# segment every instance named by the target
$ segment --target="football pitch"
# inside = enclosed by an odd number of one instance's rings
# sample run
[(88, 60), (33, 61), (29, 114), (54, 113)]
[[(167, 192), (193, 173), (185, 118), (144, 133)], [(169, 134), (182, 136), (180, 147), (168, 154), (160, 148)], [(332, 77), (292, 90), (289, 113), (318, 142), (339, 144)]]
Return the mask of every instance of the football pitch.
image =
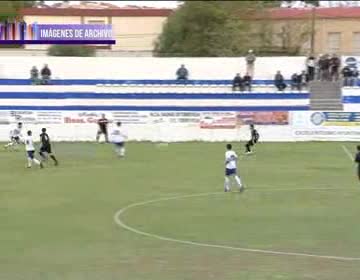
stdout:
[[(314, 142), (310, 143), (259, 143), (253, 156), (241, 156), (239, 163), (240, 174), (247, 189), (241, 194), (234, 188), (232, 193), (223, 193), (225, 143), (177, 143), (166, 145), (147, 143), (128, 143), (126, 160), (115, 158), (112, 145), (83, 143), (70, 144), (55, 143), (54, 148), (61, 165), (55, 168), (50, 161), (43, 170), (36, 168), (26, 169), (25, 152), (0, 151), (0, 280), (200, 280), (204, 279), (229, 280), (340, 280), (360, 280), (360, 186), (351, 157), (355, 150), (355, 143)], [(244, 149), (242, 143), (232, 143), (239, 155)]]

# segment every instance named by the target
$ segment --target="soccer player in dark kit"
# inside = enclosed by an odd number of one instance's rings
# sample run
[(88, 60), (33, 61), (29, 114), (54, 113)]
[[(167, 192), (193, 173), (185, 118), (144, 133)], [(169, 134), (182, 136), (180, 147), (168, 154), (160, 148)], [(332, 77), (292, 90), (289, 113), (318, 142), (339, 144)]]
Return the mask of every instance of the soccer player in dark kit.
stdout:
[(55, 166), (57, 166), (59, 164), (57, 159), (56, 158), (52, 153), (52, 151), (50, 139), (46, 131), (46, 128), (44, 128), (43, 127), (42, 132), (40, 135), (40, 143), (41, 141), (40, 151), (39, 153), (43, 161), (46, 160), (47, 160), (48, 156), (54, 161)]
[(358, 145), (357, 148), (357, 153), (355, 158), (355, 162), (358, 164), (357, 173), (359, 179), (360, 181), (360, 145)]
[(99, 142), (100, 138), (101, 135), (104, 134), (106, 143), (107, 142), (109, 142), (108, 133), (108, 127), (109, 121), (106, 117), (105, 114), (102, 114), (102, 116), (98, 121), (98, 125), (99, 127), (96, 138), (96, 141)]
[(258, 142), (259, 138), (259, 134), (255, 128), (253, 124), (251, 124), (250, 127), (251, 134), (251, 138), (247, 143), (245, 146), (246, 150), (245, 154), (251, 154), (252, 152), (251, 147), (255, 145)]

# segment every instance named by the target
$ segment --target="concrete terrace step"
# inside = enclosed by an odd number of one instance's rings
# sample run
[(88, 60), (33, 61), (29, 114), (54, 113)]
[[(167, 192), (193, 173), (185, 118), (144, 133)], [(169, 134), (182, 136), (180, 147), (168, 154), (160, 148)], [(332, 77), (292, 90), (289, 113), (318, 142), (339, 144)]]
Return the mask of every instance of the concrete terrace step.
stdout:
[(311, 95), (310, 102), (310, 106), (312, 110), (343, 110), (342, 98), (341, 87), (341, 82), (318, 81), (314, 81), (310, 83), (310, 89)]

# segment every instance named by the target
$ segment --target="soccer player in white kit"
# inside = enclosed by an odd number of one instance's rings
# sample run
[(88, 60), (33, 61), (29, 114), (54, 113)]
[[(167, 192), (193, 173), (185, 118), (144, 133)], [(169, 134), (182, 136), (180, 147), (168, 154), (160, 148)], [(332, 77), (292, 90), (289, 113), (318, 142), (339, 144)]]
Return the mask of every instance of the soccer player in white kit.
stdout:
[(40, 166), (40, 168), (43, 168), (43, 166), (42, 162), (36, 159), (34, 155), (35, 153), (35, 149), (32, 137), (32, 132), (28, 130), (27, 135), (24, 139), (25, 147), (27, 153), (28, 163), (27, 168), (31, 168), (32, 167), (32, 163), (36, 163), (35, 164)]
[(14, 147), (21, 143), (22, 133), (23, 124), (22, 123), (18, 123), (16, 128), (15, 129), (10, 131), (10, 141), (9, 143), (5, 145), (5, 149), (6, 148)]
[(112, 141), (115, 146), (115, 151), (119, 157), (124, 157), (125, 155), (125, 142), (127, 138), (127, 136), (121, 128), (122, 123), (121, 122), (117, 122), (116, 124), (116, 128), (112, 131), (111, 138)]
[(236, 153), (232, 149), (232, 145), (227, 143), (226, 147), (227, 151), (225, 153), (225, 179), (224, 188), (225, 192), (227, 192), (231, 191), (231, 178), (232, 176), (235, 180), (240, 192), (244, 191), (244, 186), (243, 186), (240, 178), (237, 174), (237, 163), (238, 157)]

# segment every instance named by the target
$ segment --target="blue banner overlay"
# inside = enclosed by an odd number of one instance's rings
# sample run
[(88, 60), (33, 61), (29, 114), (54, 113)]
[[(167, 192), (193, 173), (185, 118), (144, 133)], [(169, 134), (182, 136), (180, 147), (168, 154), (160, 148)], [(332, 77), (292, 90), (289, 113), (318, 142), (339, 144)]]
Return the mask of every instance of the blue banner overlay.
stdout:
[(40, 24), (36, 23), (28, 24), (24, 21), (16, 22), (5, 22), (0, 24), (0, 44), (8, 45), (17, 44), (99, 44), (115, 44), (116, 42), (113, 38), (112, 25), (106, 24)]

